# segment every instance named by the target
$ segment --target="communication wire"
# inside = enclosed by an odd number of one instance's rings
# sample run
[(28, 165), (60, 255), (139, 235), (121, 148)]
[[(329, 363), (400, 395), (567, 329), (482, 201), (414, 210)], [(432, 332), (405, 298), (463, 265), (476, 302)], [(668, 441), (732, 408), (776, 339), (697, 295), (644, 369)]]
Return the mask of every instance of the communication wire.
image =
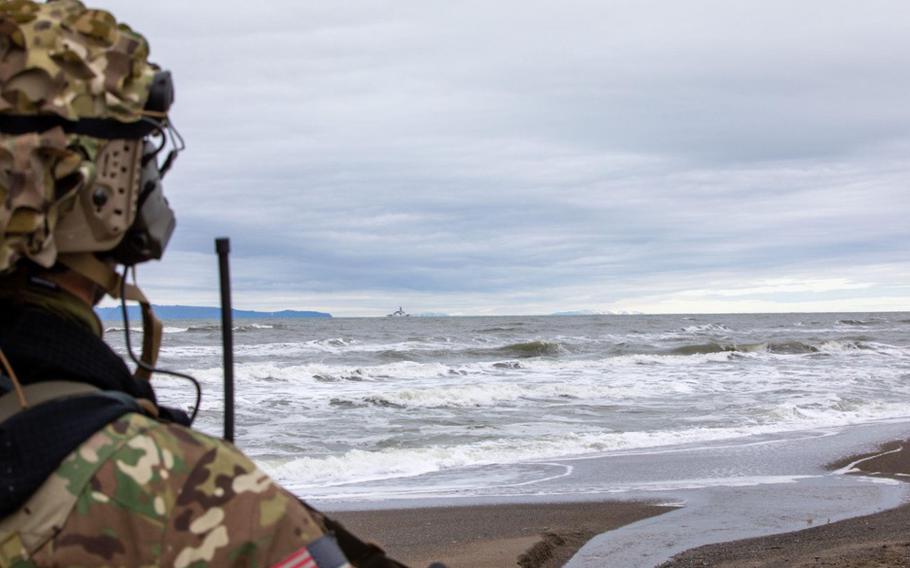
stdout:
[(21, 385), (18, 378), (2, 349), (0, 349), (0, 361), (8, 374), (13, 385), (21, 408), (25, 409), (29, 407), (28, 403)]
[(129, 270), (133, 268), (133, 277), (134, 285), (136, 281), (134, 268), (129, 266), (125, 266), (120, 283), (120, 289), (121, 311), (124, 324), (125, 344), (128, 354), (132, 361), (138, 366), (151, 373), (157, 373), (176, 377), (189, 381), (194, 385), (196, 393), (196, 399), (193, 411), (190, 417), (190, 425), (194, 422), (201, 405), (202, 390), (199, 381), (190, 375), (174, 371), (153, 367), (140, 360), (133, 351), (130, 336), (130, 328), (129, 319), (126, 301), (126, 283)]

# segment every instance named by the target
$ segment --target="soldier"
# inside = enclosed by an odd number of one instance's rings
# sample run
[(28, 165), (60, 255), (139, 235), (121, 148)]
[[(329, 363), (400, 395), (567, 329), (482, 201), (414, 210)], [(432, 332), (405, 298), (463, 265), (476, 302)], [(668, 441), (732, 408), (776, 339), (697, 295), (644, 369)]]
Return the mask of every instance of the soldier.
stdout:
[[(171, 128), (167, 114), (174, 96), (169, 74), (148, 61), (147, 41), (107, 12), (87, 9), (77, 0), (0, 0), (0, 435), (0, 566), (266, 566), (335, 568), (349, 565), (339, 541), (355, 566), (398, 566), (373, 545), (366, 545), (283, 490), (232, 445), (191, 430), (186, 414), (159, 406), (147, 377), (155, 362), (161, 328), (138, 289), (126, 284), (114, 269), (160, 257), (174, 227), (174, 217), (162, 193), (160, 179), (177, 154), (173, 149), (160, 167), (157, 161)], [(143, 357), (135, 375), (101, 339), (102, 328), (91, 307), (106, 294), (140, 300), (144, 308)]]

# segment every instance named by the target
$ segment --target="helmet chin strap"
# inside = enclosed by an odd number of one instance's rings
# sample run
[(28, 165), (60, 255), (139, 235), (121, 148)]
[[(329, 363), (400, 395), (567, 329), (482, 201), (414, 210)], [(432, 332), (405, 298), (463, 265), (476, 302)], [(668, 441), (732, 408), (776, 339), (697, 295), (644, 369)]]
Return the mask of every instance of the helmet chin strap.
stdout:
[(98, 285), (109, 295), (115, 299), (121, 299), (121, 290), (124, 299), (137, 302), (141, 308), (143, 327), (142, 352), (140, 357), (141, 365), (137, 365), (134, 376), (139, 379), (149, 380), (151, 376), (151, 371), (156, 365), (162, 341), (163, 324), (155, 315), (149, 301), (141, 290), (137, 286), (124, 282), (122, 277), (116, 272), (112, 266), (100, 260), (93, 253), (70, 253), (58, 255), (58, 261), (65, 266), (83, 276)]
[(8, 377), (12, 383), (21, 409), (27, 409), (29, 405), (22, 386), (16, 374), (4, 353), (2, 349), (0, 349), (0, 363), (2, 363), (2, 368), (8, 375)]

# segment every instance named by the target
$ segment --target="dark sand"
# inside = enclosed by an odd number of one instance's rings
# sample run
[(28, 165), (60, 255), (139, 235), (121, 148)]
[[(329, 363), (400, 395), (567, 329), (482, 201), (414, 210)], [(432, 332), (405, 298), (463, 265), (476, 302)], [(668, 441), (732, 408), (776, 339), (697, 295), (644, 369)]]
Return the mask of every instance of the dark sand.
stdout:
[(527, 504), (340, 512), (331, 515), (357, 534), (367, 536), (385, 549), (390, 556), (415, 568), (424, 568), (434, 561), (441, 561), (451, 568), (498, 568), (516, 566), (527, 568), (555, 568), (563, 565), (579, 548), (596, 535), (643, 518), (669, 511), (669, 507), (627, 502), (585, 502), (587, 503)]
[[(367, 536), (385, 548), (389, 555), (416, 568), (423, 568), (433, 561), (442, 561), (450, 568), (495, 568), (515, 566), (526, 568), (555, 568), (561, 566), (593, 536), (672, 509), (644, 503), (614, 502), (588, 503), (528, 504), (338, 512), (333, 515), (357, 534)], [(871, 568), (910, 567), (910, 508), (910, 504), (892, 510), (819, 526), (796, 532), (705, 546), (684, 552), (662, 566), (670, 568), (695, 567), (806, 567)], [(862, 461), (854, 466), (865, 475), (875, 475), (910, 481), (910, 441), (889, 443), (871, 455), (850, 457), (830, 466), (831, 470), (840, 469), (861, 459), (897, 449), (902, 450)]]
[[(881, 513), (840, 521), (796, 532), (705, 546), (684, 552), (661, 566), (666, 568), (701, 567), (738, 567), (745, 568), (766, 567), (795, 568), (814, 567), (863, 568), (910, 567), (910, 504)], [(874, 475), (910, 481), (910, 440), (885, 444), (877, 454), (901, 448), (901, 451), (866, 460), (855, 466), (866, 475)], [(831, 465), (831, 469), (840, 469), (864, 456), (855, 456)]]

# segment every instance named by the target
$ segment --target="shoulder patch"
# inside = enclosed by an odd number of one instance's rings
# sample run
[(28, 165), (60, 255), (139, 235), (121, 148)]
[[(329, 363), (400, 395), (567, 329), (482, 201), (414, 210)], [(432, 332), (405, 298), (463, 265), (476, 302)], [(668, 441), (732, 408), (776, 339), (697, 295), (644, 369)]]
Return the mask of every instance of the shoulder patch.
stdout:
[(330, 536), (324, 536), (301, 548), (270, 568), (352, 568), (334, 538)]

